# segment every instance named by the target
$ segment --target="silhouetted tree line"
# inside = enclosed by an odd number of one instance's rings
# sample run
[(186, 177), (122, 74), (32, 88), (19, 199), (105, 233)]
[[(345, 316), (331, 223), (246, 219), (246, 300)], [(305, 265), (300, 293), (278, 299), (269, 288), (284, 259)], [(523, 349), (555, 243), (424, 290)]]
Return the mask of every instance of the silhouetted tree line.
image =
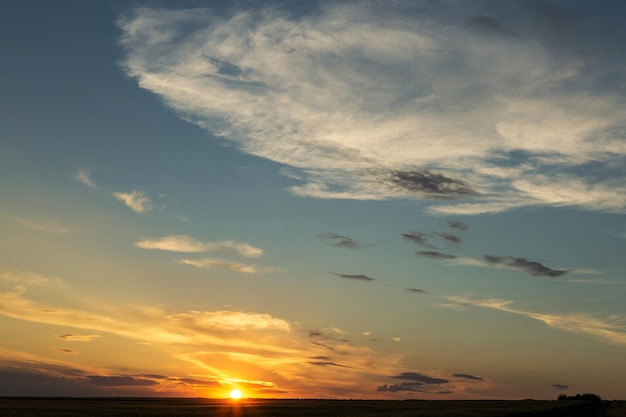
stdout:
[(587, 401), (595, 403), (600, 403), (601, 401), (601, 397), (595, 394), (587, 393), (583, 393), (585, 394), (577, 394), (574, 396), (568, 396), (564, 394), (559, 395), (558, 400), (561, 401), (574, 400), (578, 400)]

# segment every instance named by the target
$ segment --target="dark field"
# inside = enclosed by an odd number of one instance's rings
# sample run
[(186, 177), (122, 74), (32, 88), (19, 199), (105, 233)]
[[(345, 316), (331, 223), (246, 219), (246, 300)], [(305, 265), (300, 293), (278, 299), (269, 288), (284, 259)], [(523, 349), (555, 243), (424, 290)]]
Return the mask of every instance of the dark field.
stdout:
[(238, 401), (205, 399), (176, 399), (80, 398), (0, 398), (0, 416), (5, 417), (132, 417), (153, 416), (208, 417), (217, 416), (248, 417), (326, 416), (361, 417), (477, 417), (506, 416), (510, 417), (537, 416), (573, 417), (590, 416), (610, 416), (615, 417), (626, 416), (626, 409), (621, 402), (606, 402), (600, 405), (581, 401), (406, 401), (328, 400), (258, 400), (247, 399)]

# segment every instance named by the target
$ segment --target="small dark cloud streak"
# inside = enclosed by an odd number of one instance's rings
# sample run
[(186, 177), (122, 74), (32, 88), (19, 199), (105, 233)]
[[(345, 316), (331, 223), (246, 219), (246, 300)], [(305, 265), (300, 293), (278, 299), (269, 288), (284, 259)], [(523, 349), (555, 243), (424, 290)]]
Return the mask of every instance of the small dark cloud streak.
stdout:
[(428, 292), (422, 289), (412, 288), (405, 288), (405, 292), (406, 291), (414, 293), (420, 293), (424, 294)]
[(426, 170), (420, 171), (389, 171), (387, 177), (387, 181), (392, 187), (401, 189), (412, 194), (417, 194), (424, 197), (436, 199), (454, 199), (458, 198), (475, 196), (479, 193), (471, 187), (468, 183), (462, 180), (453, 178)]
[(483, 378), (481, 377), (476, 376), (468, 374), (464, 374), (456, 373), (452, 375), (455, 376), (453, 377), (468, 379), (470, 380), (483, 381)]
[(333, 233), (321, 233), (316, 236), (320, 239), (327, 240), (327, 244), (331, 246), (337, 247), (341, 247), (356, 250), (365, 247), (370, 247), (376, 245), (369, 243), (365, 243), (356, 241), (349, 237)]
[(454, 255), (444, 253), (436, 251), (417, 251), (416, 254), (418, 256), (431, 258), (436, 259), (442, 259), (444, 260), (454, 259), (458, 258)]
[(346, 279), (362, 281), (366, 281), (371, 282), (369, 281), (374, 281), (375, 279), (362, 274), (350, 275), (352, 274), (341, 274), (333, 272), (329, 272), (329, 275), (330, 274)]
[(416, 231), (412, 231), (408, 233), (402, 233), (401, 236), (406, 240), (427, 248), (435, 249), (436, 247), (429, 243), (426, 233)]
[(391, 377), (397, 379), (405, 380), (427, 384), (439, 384), (448, 383), (450, 380), (439, 378), (431, 377), (420, 373), (414, 372), (404, 372), (399, 374)]
[(469, 226), (466, 224), (460, 221), (455, 220), (451, 220), (447, 222), (447, 223), (450, 228), (457, 229), (463, 231), (464, 231), (468, 230)]
[(555, 270), (535, 261), (531, 261), (526, 258), (521, 257), (501, 256), (490, 255), (484, 254), (483, 258), (486, 263), (492, 265), (505, 265), (512, 268), (519, 269), (533, 276), (539, 276), (558, 277), (572, 271), (568, 270)]

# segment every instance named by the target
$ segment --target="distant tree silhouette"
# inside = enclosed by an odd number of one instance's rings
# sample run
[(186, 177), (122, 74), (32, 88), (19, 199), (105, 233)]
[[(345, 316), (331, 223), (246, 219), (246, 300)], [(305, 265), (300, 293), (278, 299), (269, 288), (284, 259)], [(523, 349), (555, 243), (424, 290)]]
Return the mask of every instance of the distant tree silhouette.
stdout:
[(600, 403), (601, 401), (601, 397), (595, 394), (589, 393), (585, 393), (583, 394), (577, 394), (574, 396), (568, 396), (564, 394), (560, 394), (558, 397), (559, 402), (560, 401), (566, 401), (570, 400), (587, 401), (595, 403)]

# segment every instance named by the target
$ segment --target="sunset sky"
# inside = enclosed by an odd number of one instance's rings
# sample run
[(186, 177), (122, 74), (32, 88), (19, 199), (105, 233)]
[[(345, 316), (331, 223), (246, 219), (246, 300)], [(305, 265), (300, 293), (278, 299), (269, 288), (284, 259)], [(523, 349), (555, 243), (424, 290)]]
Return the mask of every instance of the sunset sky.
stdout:
[(0, 10), (0, 395), (227, 397), (231, 389), (240, 389), (244, 397), (427, 399), (555, 399), (559, 395), (593, 392), (608, 400), (626, 397), (626, 76), (626, 2), (620, 0), (400, 1), (160, 1), (4, 0)]

